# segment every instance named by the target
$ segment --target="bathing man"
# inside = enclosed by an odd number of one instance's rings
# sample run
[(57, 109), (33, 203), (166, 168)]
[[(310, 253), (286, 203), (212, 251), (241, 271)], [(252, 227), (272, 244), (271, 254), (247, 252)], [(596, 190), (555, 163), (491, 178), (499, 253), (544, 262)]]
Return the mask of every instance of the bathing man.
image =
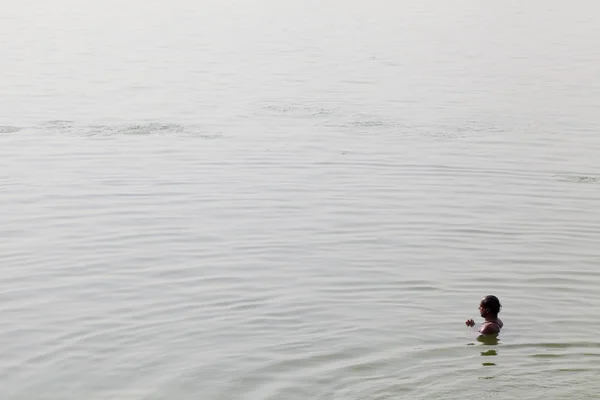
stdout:
[[(503, 326), (503, 322), (498, 317), (501, 307), (501, 305), (497, 297), (492, 295), (487, 295), (481, 301), (479, 307), (480, 314), (485, 320), (479, 331), (482, 335), (489, 335), (498, 334)], [(466, 320), (466, 325), (472, 327), (475, 325), (474, 319)]]

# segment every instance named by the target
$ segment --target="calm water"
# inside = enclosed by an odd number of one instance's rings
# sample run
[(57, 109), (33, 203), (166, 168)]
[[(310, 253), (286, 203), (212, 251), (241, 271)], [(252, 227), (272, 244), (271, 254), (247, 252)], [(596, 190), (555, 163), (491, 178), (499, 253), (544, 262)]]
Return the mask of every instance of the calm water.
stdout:
[[(576, 399), (599, 398), (600, 220), (600, 6), (594, 1), (338, 1), (115, 1), (31, 0), (4, 4), (0, 22), (0, 321), (0, 390), (2, 399), (224, 399)], [(476, 317), (479, 299), (490, 292), (502, 300), (505, 328), (498, 343), (481, 343), (463, 320)]]

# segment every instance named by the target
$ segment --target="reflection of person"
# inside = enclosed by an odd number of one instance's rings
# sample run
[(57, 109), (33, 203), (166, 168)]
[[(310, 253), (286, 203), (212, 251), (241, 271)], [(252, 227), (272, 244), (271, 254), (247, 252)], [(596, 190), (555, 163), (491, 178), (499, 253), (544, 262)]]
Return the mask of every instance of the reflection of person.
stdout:
[[(503, 326), (503, 322), (498, 317), (501, 307), (501, 305), (497, 297), (492, 295), (488, 295), (481, 300), (479, 308), (480, 314), (485, 320), (478, 332), (484, 335), (498, 334)], [(466, 320), (466, 325), (471, 327), (475, 325), (474, 319)]]

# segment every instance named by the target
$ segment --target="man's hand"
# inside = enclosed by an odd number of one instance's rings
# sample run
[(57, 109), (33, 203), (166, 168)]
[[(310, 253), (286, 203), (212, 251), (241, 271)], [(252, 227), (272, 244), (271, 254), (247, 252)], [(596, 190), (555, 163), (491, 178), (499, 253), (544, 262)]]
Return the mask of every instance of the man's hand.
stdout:
[(465, 322), (467, 326), (472, 327), (476, 324), (475, 323), (473, 319), (470, 319)]

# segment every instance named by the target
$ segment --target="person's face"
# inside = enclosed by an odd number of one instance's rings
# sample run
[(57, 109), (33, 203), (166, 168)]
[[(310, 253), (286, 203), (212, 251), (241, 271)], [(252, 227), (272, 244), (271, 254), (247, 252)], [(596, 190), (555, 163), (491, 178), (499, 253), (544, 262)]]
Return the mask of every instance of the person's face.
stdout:
[(479, 308), (479, 310), (481, 317), (485, 318), (487, 314), (487, 309), (482, 305), (484, 304), (480, 303)]

